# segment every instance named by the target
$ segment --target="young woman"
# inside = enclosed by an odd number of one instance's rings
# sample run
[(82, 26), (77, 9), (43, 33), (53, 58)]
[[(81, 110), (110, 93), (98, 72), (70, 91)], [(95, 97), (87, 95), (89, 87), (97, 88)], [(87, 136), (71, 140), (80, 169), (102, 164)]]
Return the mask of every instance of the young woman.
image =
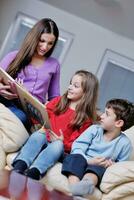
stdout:
[[(54, 21), (48, 18), (45, 18), (38, 21), (28, 33), (25, 38), (19, 51), (10, 52), (8, 55), (6, 55), (0, 63), (0, 67), (1, 67), (10, 75), (26, 88), (29, 92), (43, 103), (47, 102), (46, 101), (46, 94), (48, 97), (48, 101), (60, 94), (59, 84), (60, 74), (60, 67), (59, 63), (55, 58), (51, 57), (51, 55), (54, 49), (58, 39), (59, 33), (58, 27)], [(23, 123), (25, 123), (27, 119), (25, 114), (22, 110), (18, 101), (17, 94), (12, 93), (12, 84), (4, 85), (0, 79), (0, 103), (3, 103), (5, 105), (18, 116)]]
[(81, 70), (75, 73), (71, 80), (67, 91), (62, 97), (58, 97), (50, 101), (46, 106), (50, 120), (51, 124), (51, 130), (47, 130), (43, 127), (39, 130), (31, 135), (26, 143), (22, 148), (17, 156), (14, 161), (13, 164), (14, 169), (21, 173), (25, 173), (25, 175), (38, 180), (45, 174), (48, 169), (55, 164), (64, 153), (70, 153), (71, 147), (73, 142), (83, 131), (89, 127), (96, 118), (96, 105), (98, 93), (98, 81), (96, 77), (91, 73), (87, 71)]

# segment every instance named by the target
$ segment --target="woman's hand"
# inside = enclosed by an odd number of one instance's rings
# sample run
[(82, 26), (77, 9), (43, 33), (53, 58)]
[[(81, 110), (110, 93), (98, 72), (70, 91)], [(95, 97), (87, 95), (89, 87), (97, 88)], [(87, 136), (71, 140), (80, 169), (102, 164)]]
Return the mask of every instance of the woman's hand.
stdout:
[(23, 79), (19, 78), (16, 78), (15, 80), (17, 84), (21, 86), (22, 87), (24, 87)]
[(24, 82), (23, 79), (19, 78), (16, 78), (15, 80), (18, 85), (24, 89), (26, 90), (28, 89), (24, 86)]
[(15, 99), (18, 98), (17, 88), (16, 87), (16, 83), (19, 84), (18, 85), (24, 88), (25, 89), (23, 85), (23, 80), (19, 78), (14, 80), (17, 82), (8, 81), (8, 85), (4, 85), (2, 82), (1, 85), (2, 83), (4, 87), (0, 87), (3, 88), (1, 92), (0, 93), (3, 97), (9, 100)]
[(0, 84), (0, 95), (5, 98), (9, 100), (11, 100), (18, 97), (17, 94), (16, 94), (11, 91), (11, 87), (10, 84), (6, 85), (0, 80), (1, 81)]

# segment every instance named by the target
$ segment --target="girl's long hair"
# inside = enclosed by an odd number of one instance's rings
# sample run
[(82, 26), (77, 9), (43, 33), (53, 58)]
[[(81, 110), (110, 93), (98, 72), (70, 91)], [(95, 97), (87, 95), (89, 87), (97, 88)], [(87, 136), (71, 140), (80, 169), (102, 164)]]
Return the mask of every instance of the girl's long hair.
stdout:
[(58, 39), (59, 35), (59, 31), (57, 26), (55, 22), (52, 20), (48, 18), (44, 18), (37, 22), (33, 27), (27, 34), (24, 40), (20, 49), (15, 58), (10, 64), (8, 67), (7, 72), (9, 74), (14, 78), (16, 78), (18, 73), (23, 69), (30, 63), (35, 52), (38, 44), (40, 40), (41, 35), (44, 33), (50, 33), (54, 34), (55, 38), (56, 38), (53, 46), (45, 55), (45, 57), (49, 57), (52, 54)]
[[(75, 111), (76, 113), (75, 118), (70, 122), (70, 126), (75, 130), (75, 129), (79, 129), (85, 121), (89, 119), (96, 120), (97, 116), (96, 109), (97, 111), (96, 104), (97, 106), (98, 92), (99, 85), (98, 80), (96, 76), (90, 72), (83, 70), (79, 70), (73, 75), (78, 75), (82, 77), (82, 83), (83, 95), (79, 103), (76, 107)], [(66, 92), (62, 97), (58, 104), (57, 105), (55, 110), (55, 114), (59, 115), (60, 113), (64, 113), (68, 108), (70, 104), (71, 100), (70, 101), (67, 97), (67, 93), (69, 92)]]

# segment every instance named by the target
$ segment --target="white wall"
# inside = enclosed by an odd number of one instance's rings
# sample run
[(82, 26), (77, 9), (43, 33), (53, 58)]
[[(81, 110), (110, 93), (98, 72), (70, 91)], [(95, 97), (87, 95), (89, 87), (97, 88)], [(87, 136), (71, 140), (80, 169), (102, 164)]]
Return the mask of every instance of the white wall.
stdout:
[(75, 36), (74, 40), (70, 49), (64, 61), (62, 66), (61, 77), (61, 90), (62, 92), (66, 89), (69, 80), (72, 75), (72, 73), (79, 69), (86, 69), (95, 73), (96, 72), (105, 49), (108, 48), (118, 52), (129, 57), (134, 58), (134, 41), (123, 37), (107, 30), (97, 25), (88, 22), (75, 16), (69, 14), (63, 11), (44, 3), (38, 0), (1, 0), (0, 13), (0, 42), (2, 42), (17, 12), (20, 11), (27, 14), (39, 19), (46, 17), (49, 17), (55, 20), (59, 28), (61, 28), (74, 34)]

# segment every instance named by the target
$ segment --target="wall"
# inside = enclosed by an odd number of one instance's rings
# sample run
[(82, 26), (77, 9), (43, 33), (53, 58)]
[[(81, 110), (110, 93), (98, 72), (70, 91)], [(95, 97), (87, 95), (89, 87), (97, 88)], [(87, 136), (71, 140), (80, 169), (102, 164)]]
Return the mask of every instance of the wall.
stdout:
[(134, 41), (128, 39), (116, 34), (101, 27), (92, 23), (86, 21), (75, 16), (69, 14), (63, 11), (44, 3), (38, 0), (1, 0), (0, 13), (0, 44), (1, 44), (17, 12), (20, 11), (27, 14), (32, 16), (38, 19), (46, 17), (49, 17), (55, 20), (58, 25), (58, 27), (70, 32), (74, 34), (75, 36), (74, 40), (70, 49), (64, 61), (62, 66), (61, 77), (61, 91), (63, 92), (66, 88), (69, 80), (73, 72), (81, 68), (86, 69), (95, 73), (96, 72), (105, 49), (108, 48), (118, 52), (129, 57), (134, 58)]

